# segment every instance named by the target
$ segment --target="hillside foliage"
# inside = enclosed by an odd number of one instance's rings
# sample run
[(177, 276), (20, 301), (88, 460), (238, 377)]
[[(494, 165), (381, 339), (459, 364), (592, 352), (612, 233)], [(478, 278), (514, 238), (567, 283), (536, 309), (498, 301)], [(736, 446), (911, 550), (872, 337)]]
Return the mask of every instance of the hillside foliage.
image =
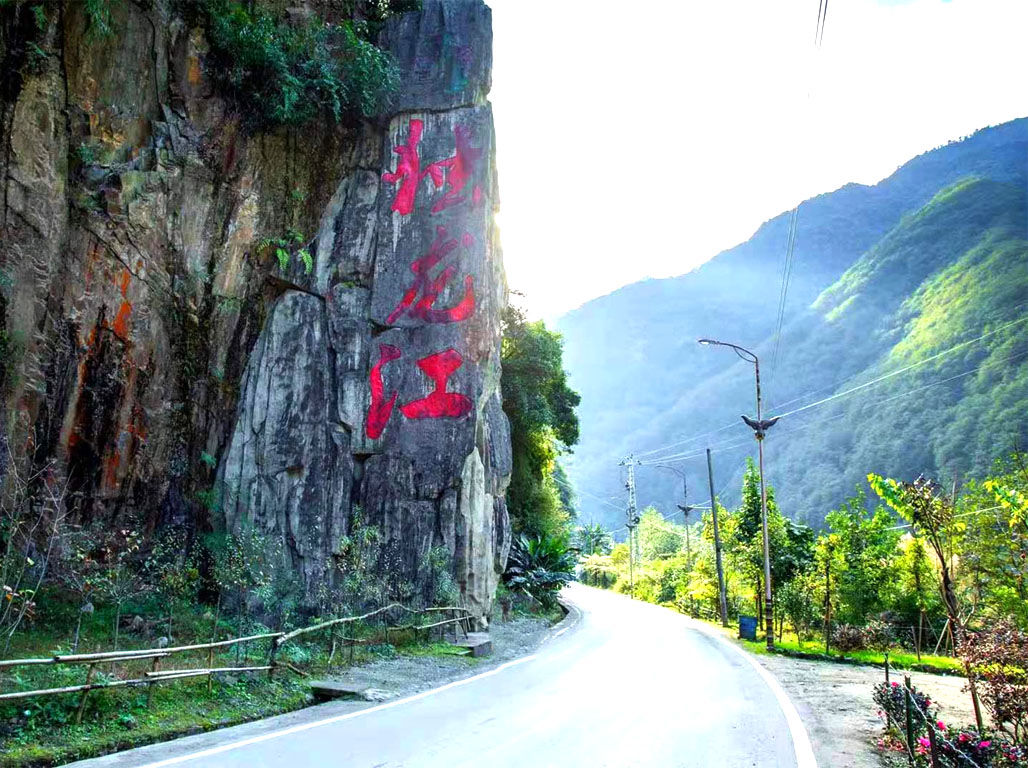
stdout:
[[(867, 472), (911, 480), (923, 473), (944, 481), (985, 477), (995, 460), (1028, 443), (1028, 322), (1028, 172), (1028, 119), (990, 128), (914, 159), (874, 187), (852, 185), (801, 203), (781, 331), (775, 332), (791, 214), (768, 221), (752, 238), (682, 277), (636, 283), (571, 312), (557, 323), (566, 340), (570, 383), (581, 392), (582, 439), (568, 473), (583, 493), (583, 515), (614, 528), (624, 524), (616, 511), (591, 499), (623, 494), (613, 469), (620, 458), (634, 452), (647, 463), (669, 462), (686, 473), (689, 487), (707, 489), (704, 447), (713, 448), (716, 486), (734, 503), (755, 442), (738, 415), (753, 411), (753, 367), (721, 348), (699, 347), (696, 337), (711, 337), (743, 345), (760, 355), (766, 414), (784, 416), (765, 441), (767, 474), (778, 489), (776, 501), (785, 517), (822, 529), (826, 518), (859, 485), (866, 490)], [(681, 483), (642, 467), (638, 481), (639, 502), (668, 512), (681, 502)]]
[(568, 387), (563, 366), (563, 345), (560, 335), (547, 329), (543, 321), (529, 322), (521, 311), (511, 306), (505, 312), (502, 348), (502, 380), (503, 408), (510, 422), (513, 464), (512, 478), (507, 493), (508, 508), (514, 531), (532, 537), (567, 537), (574, 514), (573, 499), (558, 459), (578, 442), (579, 424), (575, 410), (580, 397)]

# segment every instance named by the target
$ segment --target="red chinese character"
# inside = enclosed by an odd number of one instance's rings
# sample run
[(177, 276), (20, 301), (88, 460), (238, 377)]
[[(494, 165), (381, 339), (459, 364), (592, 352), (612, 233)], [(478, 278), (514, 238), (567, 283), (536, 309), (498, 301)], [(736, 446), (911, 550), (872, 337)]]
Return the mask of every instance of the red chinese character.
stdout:
[(380, 357), (371, 369), (370, 375), (371, 402), (367, 415), (365, 429), (367, 436), (372, 439), (378, 439), (383, 432), (392, 412), (398, 393), (394, 391), (389, 399), (385, 398), (384, 384), (382, 374), (383, 367), (390, 362), (400, 358), (402, 353), (397, 347), (386, 344), (380, 344)]
[[(419, 182), (427, 175), (431, 178), (436, 189), (448, 188), (432, 207), (432, 212), (437, 213), (467, 200), (466, 188), (474, 175), (476, 166), (483, 153), (483, 149), (471, 147), (471, 130), (465, 125), (454, 126), (455, 152), (453, 156), (430, 164), (425, 171), (421, 171), (419, 151), (419, 143), (425, 126), (421, 119), (410, 119), (407, 143), (394, 147), (394, 151), (399, 157), (395, 171), (385, 172), (382, 178), (387, 182), (400, 184), (390, 209), (404, 215), (409, 215), (414, 211)], [(473, 204), (477, 206), (483, 201), (483, 192), (480, 186), (474, 185), (471, 194)]]
[(417, 361), (417, 365), (434, 383), (434, 389), (429, 395), (401, 406), (400, 410), (407, 419), (416, 419), (459, 418), (466, 415), (472, 410), (473, 402), (463, 394), (446, 391), (447, 380), (463, 363), (463, 357), (455, 350), (451, 348), (428, 356)]
[[(437, 235), (426, 255), (414, 261), (410, 267), (416, 278), (385, 322), (392, 324), (406, 312), (413, 318), (423, 320), (428, 323), (459, 322), (473, 315), (475, 303), (472, 275), (464, 277), (464, 297), (454, 306), (447, 309), (435, 309), (434, 305), (438, 297), (456, 273), (457, 267), (453, 264), (449, 265), (433, 280), (430, 275), (431, 270), (443, 259), (458, 248), (458, 241), (454, 238), (447, 239), (447, 230), (443, 227), (437, 227)], [(470, 248), (474, 241), (466, 232), (461, 240), (464, 248)]]
[(423, 121), (418, 119), (411, 119), (409, 125), (409, 136), (406, 144), (395, 147), (393, 151), (399, 156), (396, 171), (383, 173), (383, 180), (392, 183), (400, 182), (400, 186), (390, 209), (406, 216), (414, 211), (418, 184), (425, 174), (420, 171), (420, 158), (418, 152), (418, 147), (423, 129)]
[[(432, 212), (436, 213), (463, 202), (467, 199), (465, 189), (474, 175), (475, 167), (482, 154), (483, 149), (471, 147), (471, 132), (467, 126), (458, 125), (454, 127), (455, 147), (455, 154), (449, 158), (430, 164), (424, 172), (430, 176), (437, 189), (442, 188), (445, 182), (447, 190), (432, 207)], [(478, 205), (482, 198), (481, 188), (476, 185), (472, 193), (473, 202)]]

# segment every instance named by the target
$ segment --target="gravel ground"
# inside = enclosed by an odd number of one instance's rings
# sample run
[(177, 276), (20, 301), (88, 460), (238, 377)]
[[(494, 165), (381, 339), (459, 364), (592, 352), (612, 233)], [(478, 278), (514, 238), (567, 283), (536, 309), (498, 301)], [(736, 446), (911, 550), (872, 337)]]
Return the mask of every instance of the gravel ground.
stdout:
[(546, 639), (552, 626), (547, 619), (533, 617), (519, 617), (507, 622), (494, 621), (490, 626), (489, 634), (493, 645), (493, 653), (489, 656), (476, 659), (459, 656), (416, 656), (400, 655), (342, 671), (331, 678), (356, 684), (374, 690), (372, 698), (389, 698), (402, 695), (408, 695), (478, 673), (513, 659), (530, 653)]
[[(756, 657), (780, 682), (794, 703), (808, 731), (819, 765), (823, 768), (880, 768), (883, 764), (875, 745), (882, 732), (883, 724), (876, 715), (876, 708), (871, 698), (871, 687), (884, 678), (884, 671), (880, 668), (806, 660), (777, 655), (763, 656)], [(974, 722), (970, 696), (962, 691), (964, 678), (915, 672), (910, 674), (913, 685), (924, 692), (938, 705), (939, 715), (947, 724), (963, 725)], [(902, 673), (890, 679), (902, 681)]]

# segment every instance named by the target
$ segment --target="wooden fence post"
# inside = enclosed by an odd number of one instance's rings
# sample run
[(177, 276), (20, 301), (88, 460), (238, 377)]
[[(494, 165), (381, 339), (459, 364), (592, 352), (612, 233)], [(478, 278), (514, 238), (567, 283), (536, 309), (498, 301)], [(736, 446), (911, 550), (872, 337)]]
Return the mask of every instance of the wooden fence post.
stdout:
[(270, 642), (270, 646), (268, 662), (269, 667), (268, 674), (268, 679), (272, 681), (275, 667), (275, 658), (278, 646), (273, 638)]
[[(87, 698), (90, 689), (86, 688), (82, 692), (74, 721), (76, 725), (80, 725), (82, 718)], [(95, 672), (96, 664), (94, 663), (89, 665), (86, 678), (85, 685), (89, 686), (91, 683)]]
[(928, 734), (930, 745), (930, 756), (932, 768), (940, 768), (937, 749), (935, 726), (932, 722), (928, 722)]
[[(146, 704), (147, 710), (151, 708), (152, 697), (153, 693), (154, 681), (149, 681), (147, 688), (147, 697)], [(159, 667), (160, 657), (156, 657), (153, 659), (151, 671), (152, 673), (157, 672)]]
[[(213, 669), (214, 665), (213, 663), (214, 659), (214, 648), (211, 646), (208, 650), (208, 662), (207, 666), (208, 670)], [(208, 696), (212, 695), (213, 673), (208, 673), (207, 688)]]
[(911, 689), (909, 676), (904, 676), (905, 687), (904, 688), (905, 702), (907, 749), (908, 747), (908, 758), (910, 765), (914, 765), (914, 746)]

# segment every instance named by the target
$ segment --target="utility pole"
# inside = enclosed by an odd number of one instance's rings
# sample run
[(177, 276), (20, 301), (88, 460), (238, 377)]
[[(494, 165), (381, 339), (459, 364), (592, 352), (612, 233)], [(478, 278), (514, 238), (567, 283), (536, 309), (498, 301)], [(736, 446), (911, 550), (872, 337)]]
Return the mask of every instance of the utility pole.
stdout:
[(714, 537), (716, 566), (718, 581), (720, 615), (723, 626), (728, 627), (728, 622), (726, 593), (722, 559), (722, 547), (719, 530), (717, 504), (715, 496), (711, 452), (707, 447), (706, 452), (708, 472), (708, 478), (710, 495)]
[(626, 486), (628, 492), (627, 521), (629, 548), (630, 595), (634, 600), (634, 560), (636, 556), (637, 537), (633, 534), (640, 520), (637, 511), (636, 490), (634, 468), (641, 463), (634, 459), (634, 455), (630, 455), (619, 463), (620, 466), (626, 466), (628, 471), (628, 478)]
[(754, 430), (755, 437), (758, 442), (758, 461), (760, 477), (764, 569), (766, 644), (767, 650), (774, 650), (774, 633), (772, 593), (766, 489), (763, 466), (763, 440), (767, 430), (778, 421), (778, 416), (767, 420), (762, 419), (762, 406), (758, 356), (751, 351), (735, 344), (709, 339), (702, 338), (697, 341), (703, 345), (711, 345), (726, 346), (734, 350), (739, 358), (755, 365), (756, 398), (756, 420), (743, 415), (742, 420)]

